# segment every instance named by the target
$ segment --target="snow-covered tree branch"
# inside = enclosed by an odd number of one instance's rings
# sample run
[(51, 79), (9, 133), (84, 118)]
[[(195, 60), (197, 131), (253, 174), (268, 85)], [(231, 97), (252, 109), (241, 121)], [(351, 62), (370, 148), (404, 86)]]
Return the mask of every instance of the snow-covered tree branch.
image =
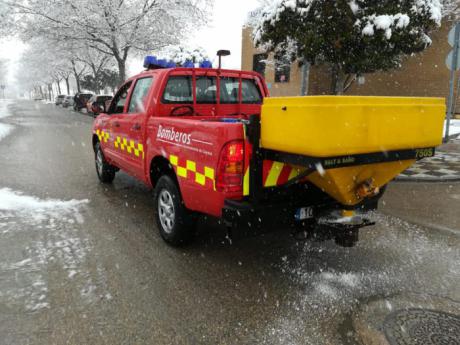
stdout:
[(425, 50), (431, 43), (430, 33), (440, 27), (443, 16), (447, 15), (456, 7), (453, 1), (431, 0), (340, 0), (336, 1), (322, 0), (278, 0), (261, 6), (256, 17), (252, 19), (254, 41), (256, 45), (279, 56), (283, 56), (291, 61), (308, 62), (312, 64), (328, 63), (331, 67), (332, 82), (331, 93), (342, 94), (357, 75), (398, 68), (404, 56)]
[(40, 36), (56, 42), (73, 41), (87, 46), (109, 56), (117, 66), (120, 82), (126, 78), (126, 62), (129, 56), (140, 52), (157, 51), (171, 44), (178, 44), (185, 34), (192, 30), (193, 25), (199, 25), (205, 22), (210, 0), (180, 0), (176, 1), (162, 0), (60, 0), (58, 7), (54, 0), (3, 0), (15, 14), (17, 25), (24, 40)]

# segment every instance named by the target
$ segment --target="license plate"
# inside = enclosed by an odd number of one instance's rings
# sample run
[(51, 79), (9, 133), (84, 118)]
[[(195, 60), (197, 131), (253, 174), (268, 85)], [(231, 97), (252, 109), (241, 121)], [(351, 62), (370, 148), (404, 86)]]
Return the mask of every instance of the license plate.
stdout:
[(302, 220), (309, 219), (313, 218), (313, 208), (311, 207), (303, 207), (305, 208), (300, 208), (296, 211), (296, 215), (295, 216), (296, 220)]

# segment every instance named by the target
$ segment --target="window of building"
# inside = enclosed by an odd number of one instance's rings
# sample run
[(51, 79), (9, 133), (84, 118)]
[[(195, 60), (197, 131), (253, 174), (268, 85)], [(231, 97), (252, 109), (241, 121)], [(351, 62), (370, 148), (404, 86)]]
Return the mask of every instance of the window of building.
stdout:
[(263, 53), (261, 54), (255, 54), (253, 57), (253, 71), (254, 71), (262, 75), (263, 76), (265, 76), (265, 72), (266, 64), (265, 62), (268, 58), (268, 54)]
[(278, 83), (288, 83), (290, 80), (291, 65), (289, 60), (284, 58), (276, 58), (275, 61), (275, 82)]

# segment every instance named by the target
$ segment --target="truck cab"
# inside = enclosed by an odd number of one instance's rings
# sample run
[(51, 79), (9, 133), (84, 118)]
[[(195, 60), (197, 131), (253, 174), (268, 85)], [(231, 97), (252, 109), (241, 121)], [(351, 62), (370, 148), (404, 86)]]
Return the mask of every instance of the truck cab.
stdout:
[[(184, 207), (191, 213), (198, 212), (220, 217), (224, 206), (224, 200), (243, 198), (244, 165), (250, 157), (244, 156), (245, 134), (241, 122), (253, 114), (260, 114), (263, 99), (268, 96), (268, 89), (262, 77), (256, 72), (205, 68), (156, 68), (147, 70), (129, 79), (119, 88), (110, 105), (95, 119), (93, 131), (93, 146), (95, 150), (98, 175), (102, 182), (111, 182), (118, 170), (122, 170), (153, 188), (164, 174), (168, 175), (177, 186)], [(228, 173), (226, 167), (226, 163), (234, 169)], [(235, 162), (224, 161), (238, 158)]]

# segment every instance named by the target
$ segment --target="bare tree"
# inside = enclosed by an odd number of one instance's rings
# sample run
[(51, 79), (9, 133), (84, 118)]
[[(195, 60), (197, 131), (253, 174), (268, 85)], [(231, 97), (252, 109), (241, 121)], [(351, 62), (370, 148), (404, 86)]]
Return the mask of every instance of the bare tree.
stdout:
[(59, 7), (54, 0), (3, 0), (10, 8), (14, 9), (19, 27), (24, 38), (43, 36), (60, 42), (69, 40), (85, 44), (98, 51), (113, 58), (118, 68), (120, 83), (126, 78), (126, 62), (130, 54), (155, 50), (157, 51), (170, 44), (177, 44), (183, 36), (191, 31), (193, 25), (199, 25), (205, 22), (207, 10), (211, 0), (129, 0), (64, 0), (59, 2)]

